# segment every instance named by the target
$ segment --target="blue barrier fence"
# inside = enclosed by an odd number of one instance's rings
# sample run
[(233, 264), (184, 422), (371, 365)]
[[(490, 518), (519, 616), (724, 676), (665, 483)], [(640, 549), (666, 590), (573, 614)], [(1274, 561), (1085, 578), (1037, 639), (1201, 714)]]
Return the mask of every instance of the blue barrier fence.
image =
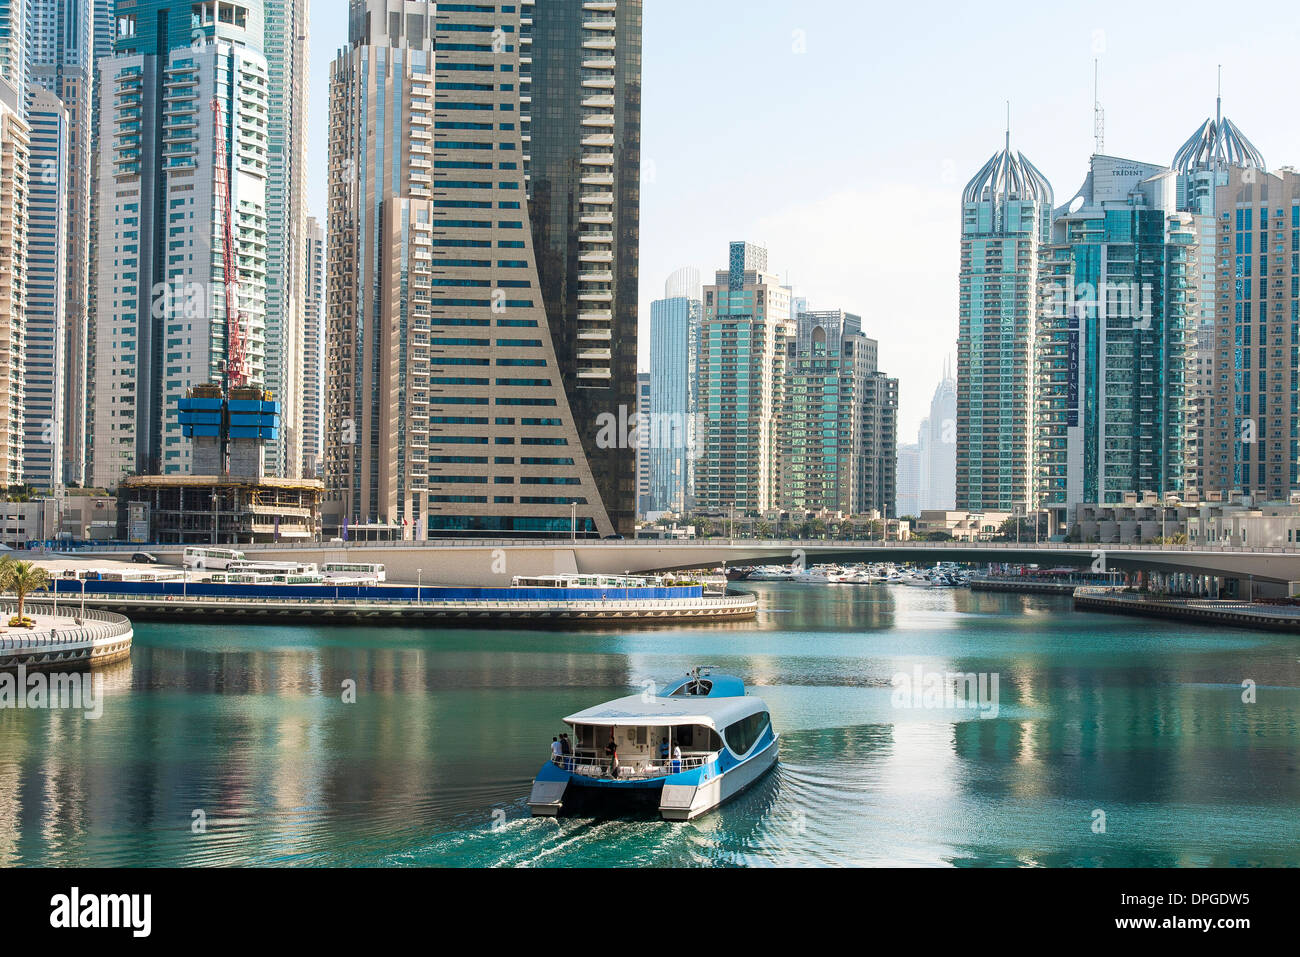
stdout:
[[(372, 586), (218, 584), (180, 581), (158, 582), (123, 582), (86, 580), (84, 594), (142, 597), (215, 597), (265, 599), (291, 599), (426, 602), (503, 601), (536, 602), (556, 601), (645, 600), (689, 599), (703, 597), (703, 586), (630, 588), (502, 588), (380, 585)], [(54, 587), (59, 595), (78, 596), (82, 595), (82, 582), (70, 579), (54, 579)]]

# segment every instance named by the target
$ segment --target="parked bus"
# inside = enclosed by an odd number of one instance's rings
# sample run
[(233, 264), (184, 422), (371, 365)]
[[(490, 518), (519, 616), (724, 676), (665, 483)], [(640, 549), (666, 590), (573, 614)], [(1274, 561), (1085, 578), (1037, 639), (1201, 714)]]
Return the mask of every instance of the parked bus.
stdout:
[(184, 552), (183, 559), (184, 568), (198, 570), (225, 570), (234, 562), (242, 562), (247, 560), (245, 555), (242, 551), (212, 547), (187, 547)]
[(381, 583), (386, 581), (385, 564), (356, 563), (340, 562), (328, 562), (321, 565), (321, 573), (328, 579), (332, 581), (366, 582)]

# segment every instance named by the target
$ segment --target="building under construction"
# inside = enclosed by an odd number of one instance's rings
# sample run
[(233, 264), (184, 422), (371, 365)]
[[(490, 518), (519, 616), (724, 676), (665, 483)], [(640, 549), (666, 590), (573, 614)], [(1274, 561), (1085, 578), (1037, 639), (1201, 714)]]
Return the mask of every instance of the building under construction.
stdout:
[(319, 540), (323, 483), (315, 479), (215, 476), (137, 476), (124, 479), (118, 488), (119, 539), (140, 544), (230, 545), (307, 542)]

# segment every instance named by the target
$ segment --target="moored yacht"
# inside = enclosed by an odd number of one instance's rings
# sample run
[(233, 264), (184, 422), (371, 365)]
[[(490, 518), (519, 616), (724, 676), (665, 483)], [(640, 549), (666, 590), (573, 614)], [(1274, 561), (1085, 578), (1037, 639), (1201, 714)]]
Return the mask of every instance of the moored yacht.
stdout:
[(696, 668), (655, 695), (637, 694), (597, 705), (562, 719), (572, 730), (570, 752), (553, 755), (535, 779), (528, 802), (534, 816), (552, 816), (584, 804), (609, 808), (630, 804), (656, 807), (665, 820), (689, 820), (709, 811), (746, 788), (776, 763), (780, 743), (763, 700), (747, 693), (741, 679)]

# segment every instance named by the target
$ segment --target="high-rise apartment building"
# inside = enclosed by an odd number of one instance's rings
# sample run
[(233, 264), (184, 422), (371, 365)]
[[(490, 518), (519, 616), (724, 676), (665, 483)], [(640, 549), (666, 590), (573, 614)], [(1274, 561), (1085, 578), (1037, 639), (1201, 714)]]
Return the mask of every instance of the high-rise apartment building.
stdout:
[(878, 370), (878, 343), (862, 334), (860, 317), (839, 310), (801, 313), (785, 346), (784, 376), (777, 430), (779, 495), (776, 506), (787, 512), (839, 512), (851, 515), (876, 511), (892, 517), (896, 503), (897, 444), (896, 440), (898, 384)]
[(684, 512), (693, 502), (696, 403), (697, 399), (697, 355), (702, 306), (699, 270), (689, 267), (676, 271), (665, 283), (665, 298), (651, 302), (649, 439), (650, 501), (652, 510)]
[(739, 514), (757, 514), (776, 507), (780, 497), (777, 463), (777, 416), (782, 407), (788, 339), (793, 333), (789, 289), (768, 271), (767, 249), (739, 241), (731, 244), (729, 268), (716, 273), (714, 285), (705, 286), (698, 354), (698, 388), (696, 488), (696, 507), (709, 510), (735, 510)]
[(637, 379), (637, 403), (638, 439), (636, 447), (637, 505), (638, 518), (644, 517), (653, 507), (651, 493), (651, 460), (648, 436), (641, 430), (649, 420), (651, 401), (651, 378), (649, 373), (639, 373)]
[(642, 1), (525, 0), (521, 7), (519, 78), (523, 95), (519, 105), (531, 222), (542, 299), (546, 308), (561, 379), (605, 510), (620, 533), (631, 535), (635, 508), (635, 450), (603, 441), (599, 424), (603, 416), (633, 414), (637, 371), (640, 172)]
[[(898, 446), (896, 490), (896, 509), (899, 517), (918, 516), (921, 510), (921, 498), (923, 488), (921, 484), (921, 459), (922, 455), (920, 442)], [(929, 423), (922, 425), (923, 432)]]
[(1185, 327), (1198, 306), (1196, 233), (1192, 215), (1177, 211), (1176, 175), (1166, 167), (1096, 154), (1083, 186), (1055, 217), (1051, 243), (1042, 256), (1043, 308), (1037, 342), (1036, 504), (1053, 512), (1057, 529), (1068, 525), (1071, 508), (1081, 503), (1117, 503), (1129, 492), (1181, 493), (1184, 479)]
[(1050, 239), (1053, 193), (1047, 180), (1022, 153), (1011, 152), (1009, 133), (1006, 147), (994, 155), (969, 183), (963, 193), (958, 352), (956, 445), (956, 507), (962, 510), (1009, 511), (1031, 505), (1033, 472), (1035, 330), (1041, 249)]
[(66, 405), (68, 296), (68, 189), (70, 181), (71, 117), (58, 96), (33, 82), (29, 87), (27, 108), (31, 170), (28, 195), (27, 303), (23, 359), (25, 384), (23, 462), (23, 480), (38, 489), (53, 490), (64, 484), (65, 430), (71, 426)]
[(1218, 267), (1217, 241), (1219, 230), (1216, 205), (1219, 187), (1227, 185), (1232, 169), (1253, 170), (1252, 176), (1267, 170), (1263, 155), (1231, 120), (1223, 116), (1221, 96), (1214, 116), (1206, 119), (1177, 152), (1171, 165), (1177, 175), (1178, 209), (1194, 216), (1199, 256), (1197, 271), (1198, 301), (1196, 312), (1189, 319), (1187, 334), (1186, 412), (1184, 470), (1186, 495), (1199, 497), (1215, 484), (1206, 476), (1206, 452), (1204, 445), (1210, 435), (1209, 408), (1215, 388), (1214, 380)]
[(309, 50), (309, 0), (264, 0), (264, 52), (267, 64), (267, 137), (268, 171), (266, 187), (267, 226), (266, 247), (266, 388), (281, 405), (282, 428), (278, 441), (267, 449), (268, 473), (293, 479), (304, 474), (304, 353), (306, 294), (306, 145)]
[(28, 43), (28, 27), (31, 20), (30, 6), (33, 0), (0, 0), (0, 79), (8, 81), (11, 97), (18, 104), (17, 111), (21, 114), (25, 109), (30, 69)]
[(92, 144), (95, 107), (95, 35), (106, 27), (111, 14), (103, 0), (28, 0), (32, 26), (28, 32), (31, 83), (58, 98), (67, 113), (66, 160), (67, 172), (64, 237), (64, 342), (60, 349), (59, 377), (63, 394), (58, 401), (61, 411), (59, 463), (60, 481), (81, 484), (86, 480), (88, 408), (91, 253)]
[[(128, 8), (118, 3), (115, 55), (101, 62), (98, 194), (96, 198), (96, 261), (93, 483), (114, 488), (122, 477), (137, 474), (190, 474), (193, 454), (178, 417), (179, 402), (195, 386), (220, 381), (228, 352), (225, 296), (235, 295), (247, 346), (245, 368), (251, 384), (264, 384), (267, 263), (268, 85), (261, 0), (192, 3), (179, 0), (142, 0)], [(217, 197), (215, 170), (218, 132), (226, 154), (237, 286), (229, 291), (225, 285), (222, 242), (225, 210)]]
[(28, 199), (30, 168), (30, 135), (18, 89), (4, 76), (0, 76), (0, 482), (7, 486), (22, 483), (25, 392), (26, 289), (28, 270)]
[[(332, 64), (327, 346), (326, 524), (389, 537), (608, 534), (615, 533), (584, 451), (587, 430), (598, 447), (615, 446), (626, 462), (626, 508), (635, 512), (635, 360), (625, 372), (626, 407), (608, 408), (593, 422), (574, 418), (564, 374), (576, 352), (561, 359), (565, 342), (552, 331), (551, 316), (562, 329), (566, 312), (546, 297), (535, 250), (525, 166), (538, 143), (520, 127), (530, 94), (520, 74), (541, 43), (522, 44), (521, 29), (530, 12), (536, 29), (544, 10), (401, 0), (352, 0), (349, 6), (349, 45)], [(610, 183), (604, 183), (602, 197), (585, 200), (601, 211), (579, 216), (573, 228), (606, 227), (578, 257), (611, 255)], [(594, 316), (574, 335), (589, 343), (607, 342), (608, 325), (598, 315), (613, 309), (614, 289), (588, 287), (580, 297)], [(588, 48), (579, 30), (546, 56), (583, 62), (615, 59), (607, 49)], [(581, 157), (583, 137), (609, 136), (602, 119), (570, 147)], [(593, 64), (590, 78), (604, 89), (610, 69)], [(605, 381), (598, 367), (577, 375)]]
[(324, 232), (315, 217), (308, 217), (305, 230), (306, 248), (304, 264), (306, 275), (306, 292), (304, 316), (302, 419), (303, 423), (303, 472), (306, 477), (316, 477), (323, 464), (323, 417), (324, 386), (322, 361), (324, 342)]
[(1271, 174), (1253, 166), (1233, 166), (1224, 182), (1216, 188), (1218, 271), (1213, 369), (1202, 465), (1206, 493), (1241, 493), (1259, 500), (1285, 500), (1300, 487), (1300, 174), (1287, 167)]

